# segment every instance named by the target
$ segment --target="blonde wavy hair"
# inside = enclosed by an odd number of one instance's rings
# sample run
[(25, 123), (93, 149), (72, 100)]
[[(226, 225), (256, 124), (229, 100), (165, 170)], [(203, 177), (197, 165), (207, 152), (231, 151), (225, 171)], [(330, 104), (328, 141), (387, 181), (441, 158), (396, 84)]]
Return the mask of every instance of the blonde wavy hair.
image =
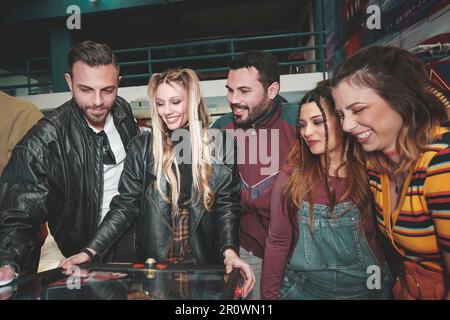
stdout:
[[(191, 143), (191, 153), (193, 192), (193, 204), (197, 204), (202, 197), (204, 206), (207, 211), (211, 210), (214, 200), (214, 194), (208, 182), (212, 172), (212, 153), (211, 138), (208, 132), (209, 118), (201, 94), (199, 80), (195, 72), (190, 69), (170, 69), (163, 73), (153, 74), (149, 81), (148, 90), (153, 136), (154, 169), (156, 174), (156, 186), (162, 198), (172, 206), (172, 215), (177, 215), (179, 211), (178, 200), (180, 196), (180, 173), (177, 161), (169, 131), (166, 125), (158, 114), (155, 100), (157, 88), (163, 83), (173, 86), (174, 82), (186, 90), (188, 99), (188, 114), (189, 128)], [(170, 195), (165, 195), (161, 188), (161, 178), (163, 174), (170, 187)]]

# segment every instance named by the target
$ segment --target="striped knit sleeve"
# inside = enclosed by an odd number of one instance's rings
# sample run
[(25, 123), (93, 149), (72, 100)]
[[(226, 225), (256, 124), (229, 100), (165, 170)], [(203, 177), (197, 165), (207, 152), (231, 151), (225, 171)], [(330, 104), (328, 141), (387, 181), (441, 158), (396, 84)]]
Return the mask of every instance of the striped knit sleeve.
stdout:
[(432, 216), (436, 230), (438, 243), (441, 249), (447, 252), (450, 252), (450, 147), (448, 147), (443, 149), (435, 155), (430, 162), (427, 171), (424, 187), (424, 192), (428, 208)]

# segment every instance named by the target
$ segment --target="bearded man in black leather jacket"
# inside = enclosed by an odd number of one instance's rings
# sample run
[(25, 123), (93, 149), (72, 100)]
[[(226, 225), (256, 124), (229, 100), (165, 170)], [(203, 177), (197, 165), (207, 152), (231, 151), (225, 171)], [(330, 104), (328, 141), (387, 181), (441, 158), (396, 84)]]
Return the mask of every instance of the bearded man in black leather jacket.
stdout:
[[(97, 229), (109, 206), (109, 200), (117, 191), (118, 180), (108, 176), (107, 170), (114, 172), (113, 176), (120, 176), (129, 142), (140, 132), (129, 105), (123, 98), (117, 96), (119, 80), (119, 68), (115, 57), (107, 45), (87, 41), (76, 45), (69, 52), (68, 56), (70, 72), (64, 75), (74, 97), (53, 111), (30, 130), (16, 147), (0, 181), (0, 282), (6, 282), (18, 274), (35, 273), (38, 264), (33, 259), (33, 251), (41, 249), (40, 226), (48, 222), (50, 231), (63, 255), (71, 256), (85, 246)], [(121, 241), (122, 248), (113, 248), (131, 255), (132, 243)], [(113, 260), (124, 260), (123, 256), (119, 258)]]

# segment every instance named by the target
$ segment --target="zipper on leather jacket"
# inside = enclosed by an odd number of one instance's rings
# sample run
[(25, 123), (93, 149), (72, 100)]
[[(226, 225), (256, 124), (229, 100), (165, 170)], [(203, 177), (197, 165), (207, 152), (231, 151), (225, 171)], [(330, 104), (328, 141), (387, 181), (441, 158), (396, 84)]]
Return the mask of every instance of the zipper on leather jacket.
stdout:
[(173, 228), (166, 220), (159, 207), (156, 202), (151, 196), (147, 196), (146, 198), (152, 201), (155, 206), (157, 209), (158, 213), (160, 217), (163, 221), (169, 228), (172, 232), (173, 235)]
[[(99, 179), (99, 183), (98, 202), (97, 209), (93, 218), (95, 226), (93, 226), (94, 228), (94, 234), (98, 227), (100, 222), (101, 216), (101, 209), (103, 198), (103, 191), (104, 187), (103, 182), (104, 184), (103, 169), (104, 171), (103, 164), (103, 151), (102, 153), (100, 148), (100, 156), (99, 154), (101, 166), (100, 170), (101, 172)], [(103, 143), (103, 137), (101, 137), (102, 140), (100, 144), (102, 147)], [(94, 142), (96, 143), (95, 139), (94, 137)]]
[(203, 217), (203, 216), (205, 213), (204, 211), (199, 218), (197, 220), (196, 224), (195, 224), (193, 229), (191, 234), (191, 232), (190, 231), (189, 238), (190, 239), (192, 234), (194, 234), (200, 222)]
[(167, 258), (168, 252), (172, 245), (174, 237), (173, 232), (172, 230), (171, 238), (169, 242), (169, 247), (168, 245), (165, 251), (164, 257), (164, 261), (167, 261)]

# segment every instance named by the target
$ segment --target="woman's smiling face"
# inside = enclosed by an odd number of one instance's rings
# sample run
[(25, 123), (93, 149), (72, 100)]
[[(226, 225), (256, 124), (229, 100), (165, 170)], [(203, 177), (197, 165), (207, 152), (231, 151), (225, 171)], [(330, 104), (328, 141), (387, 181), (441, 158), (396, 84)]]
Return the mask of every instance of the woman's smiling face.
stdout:
[(185, 88), (175, 82), (168, 83), (164, 82), (157, 87), (155, 98), (156, 108), (158, 114), (164, 122), (169, 130), (173, 131), (173, 130), (184, 127), (188, 122), (188, 101), (187, 92)]
[(380, 151), (385, 153), (395, 150), (397, 138), (403, 123), (402, 117), (381, 97), (371, 88), (353, 85), (349, 81), (343, 80), (336, 87), (332, 89), (332, 94), (336, 107), (336, 111), (341, 121), (343, 130), (355, 136), (358, 141), (366, 152)]
[[(301, 106), (299, 123), (301, 136), (304, 140), (313, 154), (318, 155), (324, 154), (326, 149), (326, 137), (324, 119), (319, 108), (315, 102), (310, 102)], [(337, 151), (341, 148), (343, 141), (343, 133), (338, 122), (333, 114), (330, 113), (323, 98), (321, 104), (324, 110), (327, 119), (328, 135), (328, 146), (329, 152), (333, 152)]]

